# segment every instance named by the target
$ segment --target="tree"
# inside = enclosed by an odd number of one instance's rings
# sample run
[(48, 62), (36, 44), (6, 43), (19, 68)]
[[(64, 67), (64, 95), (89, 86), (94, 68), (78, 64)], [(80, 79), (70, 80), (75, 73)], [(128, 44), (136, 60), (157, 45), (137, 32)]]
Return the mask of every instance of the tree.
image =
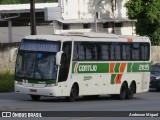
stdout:
[(160, 45), (160, 0), (129, 0), (125, 5), (128, 11), (128, 15), (129, 19), (137, 19), (136, 26), (136, 33), (143, 36), (149, 36), (151, 40), (153, 46), (154, 45)]
[(0, 0), (0, 4), (15, 4), (19, 3), (19, 0)]

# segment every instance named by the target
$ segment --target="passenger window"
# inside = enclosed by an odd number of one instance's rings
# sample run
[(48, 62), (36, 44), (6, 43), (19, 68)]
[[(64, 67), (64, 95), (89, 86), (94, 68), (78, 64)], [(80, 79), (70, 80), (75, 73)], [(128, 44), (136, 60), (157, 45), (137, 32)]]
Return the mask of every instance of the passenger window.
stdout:
[(141, 54), (142, 60), (149, 60), (149, 53), (150, 55), (149, 50), (149, 44), (142, 43), (141, 46)]
[(134, 43), (130, 42), (131, 43), (119, 42), (98, 42), (75, 42), (73, 56), (73, 60), (109, 60), (113, 61), (118, 60), (116, 61), (131, 60), (149, 60), (149, 50), (150, 52), (149, 44), (147, 43), (142, 43), (138, 42)]
[(80, 42), (76, 43), (74, 45), (73, 60), (85, 60), (85, 56), (84, 45)]
[(88, 43), (86, 46), (86, 60), (97, 60), (97, 52), (96, 45), (93, 43)]
[(109, 45), (104, 45), (106, 44), (102, 45), (101, 44), (101, 48), (102, 60), (109, 60)]
[(140, 60), (140, 43), (133, 43), (132, 46), (132, 60)]
[(78, 60), (85, 60), (85, 56), (84, 45), (79, 45), (78, 48)]
[(111, 46), (111, 60), (120, 60), (121, 58), (121, 47), (119, 43), (112, 43)]
[(130, 44), (125, 44), (123, 45), (122, 46), (122, 59), (125, 60), (131, 60), (131, 48)]
[(78, 46), (76, 45), (74, 45), (73, 58), (73, 60), (78, 60)]

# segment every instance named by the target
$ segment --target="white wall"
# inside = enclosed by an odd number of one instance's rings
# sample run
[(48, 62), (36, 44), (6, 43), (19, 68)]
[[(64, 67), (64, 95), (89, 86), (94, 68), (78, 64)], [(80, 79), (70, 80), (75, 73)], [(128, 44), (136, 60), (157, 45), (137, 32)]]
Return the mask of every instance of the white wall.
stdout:
[(117, 0), (117, 4), (115, 12), (115, 16), (116, 18), (119, 17), (123, 18), (127, 18), (127, 9), (124, 7), (125, 3), (129, 0)]
[[(72, 31), (73, 32), (91, 32), (92, 31), (92, 27), (88, 29), (83, 29), (83, 24), (70, 24), (70, 29), (66, 30), (63, 30), (62, 25), (61, 23), (61, 26), (58, 22), (54, 21), (53, 25), (54, 23), (54, 27), (56, 27), (54, 30), (54, 34), (59, 34)], [(91, 24), (91, 26), (92, 26), (92, 25)]]
[[(125, 3), (129, 0), (116, 0), (116, 5), (114, 8), (114, 14), (112, 11), (112, 5), (111, 0), (97, 0), (97, 7), (95, 9), (95, 2), (96, 0), (59, 0), (59, 3), (61, 3), (63, 14), (62, 12), (62, 17), (64, 20), (73, 19), (94, 19), (95, 10), (96, 11), (97, 11), (99, 16), (98, 19), (101, 19), (106, 20), (112, 18), (127, 18), (127, 11), (125, 7), (124, 8)], [(115, 28), (115, 32), (116, 34), (129, 35), (134, 35), (135, 33), (135, 25), (130, 22), (123, 22), (123, 27), (117, 27)], [(55, 26), (57, 27), (54, 32), (55, 33), (57, 34), (68, 31), (95, 31), (94, 23), (92, 24), (90, 29), (83, 29), (83, 25), (79, 23), (75, 24), (71, 24), (70, 30), (62, 30), (62, 27), (58, 27), (58, 23), (56, 23)], [(98, 32), (103, 32), (110, 33), (112, 32), (112, 28), (103, 28), (103, 23), (98, 23)]]
[[(83, 24), (81, 23), (77, 24), (79, 23), (74, 24), (70, 24), (70, 29), (66, 30), (63, 30), (62, 25), (58, 24), (58, 22), (54, 22), (54, 28), (55, 26), (54, 34), (58, 34), (71, 31), (82, 32), (93, 32), (95, 31), (95, 27), (94, 23), (92, 23), (90, 28), (86, 29), (83, 28)], [(123, 22), (123, 27), (115, 27), (115, 34), (122, 35), (136, 35), (135, 32), (134, 22), (133, 25), (133, 29), (132, 27), (132, 23), (130, 22)], [(97, 24), (98, 28), (98, 32), (112, 33), (112, 29), (111, 27), (109, 28), (103, 28), (103, 23), (99, 23)]]
[[(30, 35), (30, 26), (14, 27), (13, 25), (12, 30), (12, 41), (15, 42), (20, 42), (23, 37), (27, 35)], [(53, 27), (52, 25), (48, 26), (50, 25), (46, 26), (37, 26), (37, 34), (53, 34)], [(8, 37), (8, 27), (0, 27), (0, 43), (7, 43), (9, 42)]]
[[(59, 5), (61, 2), (62, 11), (63, 11), (62, 15), (63, 19), (79, 19), (90, 18), (94, 18), (95, 6), (95, 0), (59, 0)], [(100, 18), (111, 18), (116, 17), (126, 18), (126, 11), (127, 13), (125, 6), (124, 8), (124, 4), (129, 0), (116, 0), (117, 2), (116, 8), (114, 14), (112, 12), (112, 7), (111, 0), (97, 0), (97, 5), (96, 10), (99, 14)]]

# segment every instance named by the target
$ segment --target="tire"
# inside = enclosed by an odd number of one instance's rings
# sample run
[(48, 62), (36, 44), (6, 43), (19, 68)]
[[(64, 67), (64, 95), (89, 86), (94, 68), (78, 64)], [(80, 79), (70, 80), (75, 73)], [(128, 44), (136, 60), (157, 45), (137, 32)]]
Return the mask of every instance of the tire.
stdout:
[(123, 83), (121, 87), (119, 98), (121, 100), (122, 100), (126, 99), (127, 95), (127, 88), (128, 90), (126, 83)]
[(37, 95), (31, 95), (31, 99), (34, 101), (38, 101), (39, 100), (41, 96)]
[(133, 83), (132, 82), (127, 92), (127, 97), (126, 95), (127, 99), (133, 99), (133, 98), (135, 91), (135, 84)]
[(70, 95), (69, 97), (66, 97), (66, 101), (69, 102), (74, 102), (78, 96), (78, 86), (77, 85), (73, 85), (71, 90)]

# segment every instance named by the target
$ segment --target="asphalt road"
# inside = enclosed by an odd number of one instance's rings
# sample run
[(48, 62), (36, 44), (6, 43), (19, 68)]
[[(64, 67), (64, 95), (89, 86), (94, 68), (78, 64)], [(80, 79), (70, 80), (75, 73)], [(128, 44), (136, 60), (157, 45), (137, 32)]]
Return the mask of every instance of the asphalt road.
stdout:
[[(63, 99), (65, 98), (44, 97), (41, 98), (40, 101), (32, 101), (30, 97), (31, 96), (26, 95), (11, 93), (0, 93), (0, 111), (160, 111), (160, 92), (157, 92), (153, 90), (152, 91), (134, 95), (134, 99), (128, 100), (118, 100), (110, 98), (110, 96), (101, 96), (98, 98), (93, 99), (87, 98), (89, 99), (83, 98), (78, 98), (76, 102), (67, 102)], [(93, 117), (77, 117), (67, 118), (62, 116), (55, 118), (51, 120), (57, 119), (62, 120), (70, 120), (68, 119), (76, 120), (96, 120), (107, 119), (102, 117), (97, 118)], [(144, 117), (139, 118), (144, 120)], [(118, 120), (121, 118), (114, 118)], [(121, 119), (125, 119), (122, 116)]]

